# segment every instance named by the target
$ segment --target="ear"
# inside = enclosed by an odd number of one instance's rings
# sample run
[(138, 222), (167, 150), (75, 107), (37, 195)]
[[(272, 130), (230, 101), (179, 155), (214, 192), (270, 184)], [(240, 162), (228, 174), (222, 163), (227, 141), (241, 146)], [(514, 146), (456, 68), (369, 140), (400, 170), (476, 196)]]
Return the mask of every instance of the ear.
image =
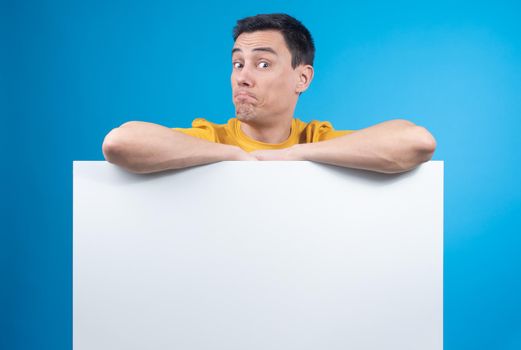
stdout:
[(305, 91), (309, 86), (313, 78), (314, 74), (314, 70), (312, 66), (310, 65), (302, 65), (298, 67), (297, 66), (298, 73), (298, 77), (297, 84), (295, 92), (299, 94)]

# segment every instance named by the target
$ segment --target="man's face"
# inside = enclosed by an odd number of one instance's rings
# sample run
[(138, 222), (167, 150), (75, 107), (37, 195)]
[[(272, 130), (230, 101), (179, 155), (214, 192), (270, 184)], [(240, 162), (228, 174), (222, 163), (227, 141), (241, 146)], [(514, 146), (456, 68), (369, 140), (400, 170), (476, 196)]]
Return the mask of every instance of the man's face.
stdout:
[(248, 122), (273, 123), (282, 116), (292, 115), (298, 98), (297, 86), (299, 81), (299, 67), (294, 70), (291, 65), (291, 54), (281, 33), (273, 30), (269, 30), (241, 34), (236, 40), (232, 52), (232, 70), (231, 79), (233, 102), (236, 109), (236, 116), (239, 120)]

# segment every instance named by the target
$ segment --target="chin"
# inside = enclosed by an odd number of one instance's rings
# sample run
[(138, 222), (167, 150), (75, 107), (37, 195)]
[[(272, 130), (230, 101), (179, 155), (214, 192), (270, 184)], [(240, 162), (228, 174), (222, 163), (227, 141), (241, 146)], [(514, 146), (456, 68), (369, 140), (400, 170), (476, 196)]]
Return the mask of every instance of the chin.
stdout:
[(247, 123), (252, 121), (256, 119), (254, 115), (242, 114), (236, 114), (237, 119), (243, 122)]
[(249, 105), (239, 105), (239, 106), (236, 110), (236, 116), (242, 123), (242, 121), (246, 122), (251, 121), (256, 119), (256, 115), (254, 112), (253, 106)]

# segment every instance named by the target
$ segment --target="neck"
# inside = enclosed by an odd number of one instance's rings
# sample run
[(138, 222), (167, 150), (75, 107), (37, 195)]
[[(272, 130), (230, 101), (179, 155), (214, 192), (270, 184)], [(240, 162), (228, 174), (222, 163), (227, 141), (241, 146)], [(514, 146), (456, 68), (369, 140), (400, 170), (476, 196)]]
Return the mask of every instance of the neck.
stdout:
[(241, 122), (240, 126), (243, 133), (244, 133), (249, 137), (257, 141), (266, 143), (270, 143), (274, 144), (281, 143), (285, 141), (289, 138), (291, 132), (291, 128), (292, 122), (293, 117), (289, 118), (286, 118), (277, 122), (277, 123), (265, 125), (260, 125), (255, 123)]

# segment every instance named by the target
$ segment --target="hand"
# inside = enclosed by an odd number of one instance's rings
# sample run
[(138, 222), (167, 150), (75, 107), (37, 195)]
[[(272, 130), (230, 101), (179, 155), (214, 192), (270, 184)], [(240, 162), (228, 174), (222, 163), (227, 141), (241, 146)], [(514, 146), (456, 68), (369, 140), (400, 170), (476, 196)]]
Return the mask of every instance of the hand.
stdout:
[(236, 146), (231, 146), (232, 151), (231, 156), (228, 160), (241, 161), (257, 161), (260, 159), (258, 159), (253, 155)]
[(304, 160), (298, 151), (298, 144), (284, 149), (268, 150), (258, 150), (250, 152), (249, 154), (255, 157), (259, 160), (264, 161), (287, 161)]

